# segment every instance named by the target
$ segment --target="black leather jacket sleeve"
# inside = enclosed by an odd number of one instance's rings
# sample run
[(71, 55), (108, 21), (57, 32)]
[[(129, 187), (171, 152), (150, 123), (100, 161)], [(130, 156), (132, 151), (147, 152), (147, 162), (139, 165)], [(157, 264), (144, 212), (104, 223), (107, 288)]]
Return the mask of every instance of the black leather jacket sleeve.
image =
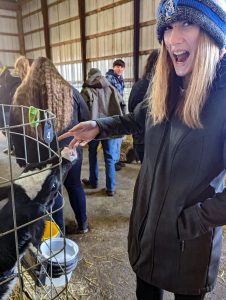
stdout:
[(142, 132), (144, 131), (145, 123), (146, 118), (148, 114), (148, 106), (147, 101), (142, 101), (136, 108), (134, 112), (134, 113), (127, 114), (123, 116), (116, 116), (98, 119), (96, 121), (100, 129), (100, 133), (96, 138), (100, 139), (103, 138), (108, 138), (116, 136), (131, 134)]

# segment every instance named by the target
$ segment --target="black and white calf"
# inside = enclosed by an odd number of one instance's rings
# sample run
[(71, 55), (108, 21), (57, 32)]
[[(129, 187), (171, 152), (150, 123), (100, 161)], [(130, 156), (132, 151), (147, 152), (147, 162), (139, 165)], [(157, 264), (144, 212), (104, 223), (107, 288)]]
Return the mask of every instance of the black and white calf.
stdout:
[[(18, 227), (45, 215), (46, 212), (53, 203), (56, 196), (60, 188), (61, 182), (60, 168), (57, 164), (60, 158), (54, 157), (44, 162), (32, 164), (25, 168), (18, 180), (17, 179), (13, 185), (13, 190), (15, 203), (16, 221)], [(16, 279), (13, 279), (2, 284), (6, 279), (13, 275), (16, 270), (17, 261), (15, 235), (14, 231), (0, 237), (0, 300), (7, 300), (13, 288)], [(44, 221), (43, 218), (22, 228), (17, 231), (18, 237), (18, 244), (20, 259), (23, 255), (31, 242), (36, 246), (41, 240), (44, 230)], [(12, 197), (11, 186), (0, 187), (0, 200), (8, 198), (7, 202), (0, 211), (0, 234), (4, 233), (14, 228)], [(72, 165), (69, 159), (62, 158), (62, 177), (65, 178)]]

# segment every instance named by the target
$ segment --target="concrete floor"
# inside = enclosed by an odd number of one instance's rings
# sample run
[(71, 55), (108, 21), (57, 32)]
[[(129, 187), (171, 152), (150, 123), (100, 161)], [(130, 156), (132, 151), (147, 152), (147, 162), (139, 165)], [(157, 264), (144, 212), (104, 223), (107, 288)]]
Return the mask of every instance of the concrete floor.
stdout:
[[(95, 300), (135, 300), (135, 276), (129, 264), (127, 253), (127, 237), (129, 217), (131, 209), (132, 196), (135, 179), (139, 171), (140, 164), (130, 164), (117, 173), (117, 191), (114, 197), (107, 197), (104, 190), (105, 184), (104, 166), (101, 150), (99, 154), (100, 164), (100, 184), (98, 189), (94, 190), (90, 190), (86, 189), (87, 201), (87, 210), (90, 232), (84, 235), (72, 235), (68, 237), (72, 239), (79, 245), (80, 255), (78, 266), (74, 272), (71, 280), (69, 289), (71, 294), (70, 299)], [(226, 300), (226, 242), (224, 238), (220, 270), (216, 286), (213, 292), (207, 295), (206, 300)], [(6, 177), (9, 172), (9, 163), (8, 156), (1, 153), (5, 146), (5, 138), (0, 134), (0, 176)], [(65, 206), (64, 213), (66, 222), (74, 221), (74, 217), (66, 193), (65, 193)], [(87, 178), (88, 170), (87, 149), (85, 149), (82, 176)], [(164, 300), (169, 300), (173, 299), (172, 294), (166, 292), (164, 296)], [(17, 175), (18, 169), (13, 162), (13, 173)]]

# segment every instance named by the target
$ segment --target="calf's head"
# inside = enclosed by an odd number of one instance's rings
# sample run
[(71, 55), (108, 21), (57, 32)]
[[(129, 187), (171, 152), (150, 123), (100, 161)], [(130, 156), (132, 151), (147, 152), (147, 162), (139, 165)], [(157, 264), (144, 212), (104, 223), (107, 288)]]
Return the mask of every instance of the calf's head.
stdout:
[(68, 159), (62, 158), (62, 163), (60, 164), (59, 158), (54, 156), (48, 160), (38, 163), (33, 163), (28, 165), (24, 170), (20, 177), (15, 182), (19, 189), (21, 189), (26, 196), (25, 199), (43, 205), (47, 208), (52, 205), (53, 201), (57, 195), (61, 185), (61, 181), (64, 181), (70, 168), (71, 168), (72, 164)]

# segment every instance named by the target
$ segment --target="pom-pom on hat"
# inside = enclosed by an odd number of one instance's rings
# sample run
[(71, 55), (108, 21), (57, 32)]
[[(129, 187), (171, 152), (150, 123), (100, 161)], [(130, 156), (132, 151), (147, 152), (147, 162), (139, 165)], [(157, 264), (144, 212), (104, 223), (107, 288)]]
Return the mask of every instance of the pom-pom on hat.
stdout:
[[(161, 42), (163, 38), (165, 28), (169, 25), (175, 22), (180, 21), (186, 20), (199, 26), (216, 42), (220, 49), (224, 48), (226, 45), (226, 2), (224, 5), (224, 0), (161, 0), (158, 11), (157, 22), (157, 33), (159, 42)], [(222, 4), (219, 3), (222, 1)]]

